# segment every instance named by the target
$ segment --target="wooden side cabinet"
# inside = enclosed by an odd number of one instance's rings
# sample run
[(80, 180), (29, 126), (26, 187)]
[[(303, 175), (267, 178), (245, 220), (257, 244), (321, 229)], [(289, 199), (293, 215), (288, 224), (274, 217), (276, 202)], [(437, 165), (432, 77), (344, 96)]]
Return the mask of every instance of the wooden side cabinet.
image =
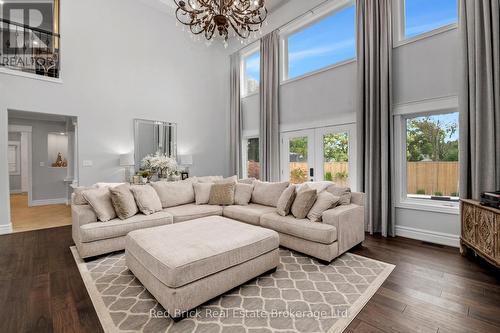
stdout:
[(500, 269), (500, 210), (490, 207), (480, 205), (477, 201), (465, 199), (461, 201), (461, 228), (460, 251), (464, 256), (468, 248), (473, 250), (477, 254)]

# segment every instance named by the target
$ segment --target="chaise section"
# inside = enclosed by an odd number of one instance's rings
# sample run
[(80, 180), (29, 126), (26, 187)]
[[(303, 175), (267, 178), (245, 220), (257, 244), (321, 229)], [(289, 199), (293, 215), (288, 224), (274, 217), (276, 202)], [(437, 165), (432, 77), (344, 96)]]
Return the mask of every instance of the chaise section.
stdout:
[(277, 211), (275, 207), (266, 206), (252, 203), (245, 206), (236, 205), (228, 206), (224, 207), (223, 216), (240, 221), (251, 224), (256, 225), (260, 225), (260, 220), (261, 216)]
[(276, 213), (272, 213), (270, 214), (266, 214), (261, 217), (261, 226), (267, 228), (274, 230), (282, 234), (285, 234), (310, 241), (325, 244), (331, 244), (337, 240), (337, 231), (335, 227), (331, 225), (321, 223), (313, 222), (307, 219), (297, 219), (291, 215), (286, 216), (282, 216)]
[(199, 218), (211, 216), (221, 216), (223, 212), (223, 207), (216, 205), (197, 205), (193, 203), (180, 206), (172, 207), (162, 210), (172, 215), (174, 223), (182, 222)]

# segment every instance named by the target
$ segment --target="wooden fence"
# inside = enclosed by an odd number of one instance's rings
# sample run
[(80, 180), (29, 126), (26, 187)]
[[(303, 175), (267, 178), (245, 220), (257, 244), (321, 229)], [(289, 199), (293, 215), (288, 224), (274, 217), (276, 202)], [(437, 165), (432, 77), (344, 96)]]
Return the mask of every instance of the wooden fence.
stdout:
[[(407, 193), (412, 194), (439, 195), (450, 195), (454, 196), (458, 194), (458, 172), (459, 166), (458, 162), (407, 162)], [(348, 176), (348, 162), (330, 162), (324, 164), (324, 169), (325, 175), (331, 176), (331, 180), (335, 182), (340, 186), (348, 185), (347, 174)], [(298, 183), (307, 180), (308, 170), (308, 163), (290, 162), (291, 181)], [(305, 178), (296, 177), (301, 175), (305, 175)], [(293, 170), (302, 170), (299, 172), (293, 172)]]

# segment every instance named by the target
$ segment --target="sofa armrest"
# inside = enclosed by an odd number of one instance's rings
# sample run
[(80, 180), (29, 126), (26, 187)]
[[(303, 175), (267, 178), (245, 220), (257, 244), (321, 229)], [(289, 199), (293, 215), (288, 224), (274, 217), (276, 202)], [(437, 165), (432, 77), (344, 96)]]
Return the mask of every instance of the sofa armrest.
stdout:
[(94, 222), (97, 222), (97, 217), (94, 211), (90, 205), (73, 205), (71, 206), (72, 214), (72, 221), (73, 227), (81, 227), (82, 225)]
[(339, 206), (328, 210), (323, 213), (322, 216), (323, 223), (329, 224), (335, 226), (337, 230), (337, 239), (339, 246), (339, 255), (347, 251), (356, 245), (364, 241), (365, 237), (364, 226), (364, 207), (362, 206), (350, 203), (352, 204)]

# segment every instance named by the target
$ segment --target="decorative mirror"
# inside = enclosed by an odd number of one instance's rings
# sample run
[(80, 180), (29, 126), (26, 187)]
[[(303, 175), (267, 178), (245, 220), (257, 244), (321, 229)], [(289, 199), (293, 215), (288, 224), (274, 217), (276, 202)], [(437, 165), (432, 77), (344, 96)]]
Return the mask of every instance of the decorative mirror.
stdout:
[(134, 155), (136, 171), (140, 168), (142, 159), (149, 154), (153, 154), (157, 152), (168, 155), (170, 157), (177, 158), (177, 143), (176, 139), (177, 131), (177, 124), (161, 121), (157, 121), (138, 119), (134, 119), (134, 140), (135, 146)]

